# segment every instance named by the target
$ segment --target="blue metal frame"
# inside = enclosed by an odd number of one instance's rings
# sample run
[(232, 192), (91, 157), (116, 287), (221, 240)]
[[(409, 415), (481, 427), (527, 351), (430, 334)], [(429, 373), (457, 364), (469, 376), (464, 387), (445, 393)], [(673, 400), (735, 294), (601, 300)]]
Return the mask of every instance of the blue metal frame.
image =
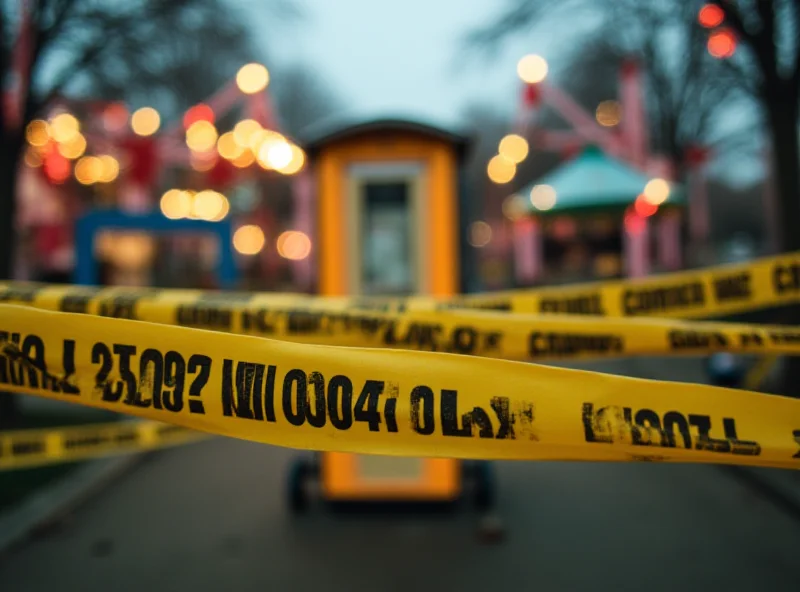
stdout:
[(94, 242), (96, 234), (103, 230), (132, 230), (161, 233), (201, 232), (215, 235), (220, 242), (220, 255), (217, 260), (216, 273), (222, 288), (229, 289), (235, 288), (239, 278), (232, 247), (232, 226), (230, 221), (209, 222), (209, 221), (186, 219), (172, 220), (158, 212), (141, 215), (130, 214), (115, 210), (99, 210), (88, 213), (76, 221), (76, 258), (75, 279), (76, 283), (86, 285), (97, 285), (99, 281), (99, 267), (94, 255)]

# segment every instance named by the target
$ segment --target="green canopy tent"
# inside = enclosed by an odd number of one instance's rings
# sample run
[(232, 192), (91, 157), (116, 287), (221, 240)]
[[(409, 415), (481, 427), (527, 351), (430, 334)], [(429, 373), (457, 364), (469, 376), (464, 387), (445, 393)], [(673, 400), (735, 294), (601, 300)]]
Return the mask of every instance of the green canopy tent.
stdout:
[[(652, 177), (604, 153), (598, 147), (590, 146), (578, 156), (518, 192), (525, 198), (527, 212), (539, 215), (548, 215), (570, 213), (612, 212), (624, 210), (634, 203)], [(546, 186), (552, 188), (555, 194), (555, 203), (550, 209), (542, 210), (536, 209), (528, 198), (536, 186)], [(683, 189), (679, 186), (671, 183), (669, 196), (660, 208), (680, 206), (686, 204)]]
[[(657, 227), (656, 240), (661, 264), (666, 270), (680, 267), (681, 222), (676, 213), (686, 205), (684, 189), (676, 184), (669, 184), (669, 195), (657, 208), (648, 204), (638, 212), (633, 206), (653, 177), (619, 160), (609, 156), (596, 147), (590, 146), (575, 158), (562, 165), (510, 197), (515, 215), (515, 258), (518, 282), (525, 284), (541, 279), (545, 260), (552, 251), (544, 247), (540, 224), (565, 226), (571, 231), (558, 241), (562, 252), (586, 247), (573, 230), (579, 221), (583, 226), (591, 226), (591, 222), (602, 219), (616, 226), (616, 234), (620, 242), (616, 255), (624, 254), (625, 275), (638, 276), (649, 274), (652, 241), (649, 232), (651, 225)], [(608, 256), (608, 245), (604, 251)]]

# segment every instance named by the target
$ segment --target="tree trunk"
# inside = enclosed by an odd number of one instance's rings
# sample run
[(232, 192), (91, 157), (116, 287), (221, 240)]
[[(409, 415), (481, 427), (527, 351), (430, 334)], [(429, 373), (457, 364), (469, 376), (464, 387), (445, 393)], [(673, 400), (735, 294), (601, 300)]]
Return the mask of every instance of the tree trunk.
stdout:
[[(0, 280), (11, 279), (13, 274), (16, 221), (16, 191), (18, 172), (18, 164), (22, 146), (22, 137), (18, 134), (7, 134), (0, 137)], [(0, 391), (0, 428), (12, 427), (18, 424), (19, 414), (16, 395)]]
[(800, 221), (800, 141), (797, 130), (798, 118), (798, 100), (795, 95), (791, 100), (784, 99), (772, 109), (769, 115), (769, 122), (771, 130), (775, 181), (777, 192), (777, 227), (779, 234), (778, 243), (783, 252), (800, 251), (800, 233), (797, 228)]
[[(798, 117), (798, 95), (787, 88), (783, 88), (766, 103), (770, 106), (768, 117), (772, 142), (773, 166), (774, 181), (777, 194), (775, 227), (779, 234), (777, 242), (782, 252), (800, 251), (800, 232), (797, 227), (800, 223), (800, 138), (797, 131)], [(781, 394), (800, 398), (800, 356), (791, 356), (787, 358), (782, 379)], [(793, 326), (800, 326), (800, 306), (793, 306), (787, 313), (787, 319)]]

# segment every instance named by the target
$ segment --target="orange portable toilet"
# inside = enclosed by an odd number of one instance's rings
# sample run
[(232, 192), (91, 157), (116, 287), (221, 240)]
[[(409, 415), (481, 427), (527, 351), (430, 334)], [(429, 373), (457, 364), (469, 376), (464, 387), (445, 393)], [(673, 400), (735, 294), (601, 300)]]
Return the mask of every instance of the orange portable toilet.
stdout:
[[(410, 120), (382, 119), (330, 127), (305, 143), (316, 188), (316, 261), (319, 294), (327, 296), (420, 294), (446, 297), (461, 292), (461, 246), (465, 233), (461, 216), (461, 170), (468, 143), (462, 136), (437, 127)], [(296, 510), (306, 507), (305, 483), (309, 475), (319, 479), (323, 498), (332, 502), (450, 502), (460, 498), (464, 473), (462, 463), (449, 459), (415, 459), (324, 452), (313, 464), (302, 460), (294, 465), (289, 485), (291, 507)], [(479, 503), (488, 504), (490, 493), (488, 478), (478, 479)]]

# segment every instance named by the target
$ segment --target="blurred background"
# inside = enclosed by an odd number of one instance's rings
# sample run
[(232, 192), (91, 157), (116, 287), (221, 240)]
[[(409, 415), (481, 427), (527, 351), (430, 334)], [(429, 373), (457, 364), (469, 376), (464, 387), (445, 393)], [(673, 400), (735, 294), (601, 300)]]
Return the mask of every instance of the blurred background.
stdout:
[[(460, 162), (453, 288), (469, 292), (641, 276), (800, 250), (800, 147), (800, 3), (796, 0), (560, 0), (370, 2), (358, 0), (0, 0), (0, 279), (135, 286), (326, 293), (320, 282), (320, 172), (315, 163), (321, 140), (356, 122), (416, 122), (467, 145)], [(45, 589), (63, 574), (76, 590), (87, 560), (114, 556), (113, 567), (96, 567), (98, 589), (127, 573), (132, 589), (275, 585), (294, 590), (335, 581), (334, 588), (392, 589), (434, 583), (403, 573), (396, 582), (379, 566), (392, 567), (369, 542), (391, 536), (398, 553), (428, 552), (420, 573), (437, 573), (440, 551), (450, 581), (466, 589), (536, 581), (548, 589), (628, 589), (615, 570), (631, 572), (631, 584), (698, 589), (720, 583), (730, 589), (797, 589), (800, 498), (795, 474), (764, 487), (763, 481), (715, 468), (502, 464), (497, 494), (513, 531), (507, 551), (485, 551), (465, 535), (464, 521), (392, 523), (289, 523), (271, 477), (288, 469), (290, 453), (217, 440), (165, 453), (79, 515), (75, 528), (26, 550), (0, 571), (13, 590)], [(377, 292), (411, 291), (410, 242), (416, 231), (389, 193), (380, 193), (364, 246)], [(0, 394), (0, 427), (54, 426), (115, 419), (105, 414)], [(0, 473), (0, 513), (18, 508), (79, 465)], [(592, 369), (671, 380), (707, 381), (702, 362), (647, 361), (586, 365)], [(143, 530), (127, 510), (163, 491), (163, 505)], [(340, 545), (365, 555), (365, 569), (354, 558), (324, 559)], [(256, 575), (240, 565), (265, 562), (264, 549), (279, 557)], [(292, 574), (302, 556), (313, 559), (318, 573)], [(800, 369), (786, 363), (789, 391), (798, 391)], [(378, 126), (372, 148), (393, 142)], [(219, 471), (212, 494), (204, 494), (211, 471)], [(800, 324), (796, 311), (785, 311), (780, 321)], [(158, 549), (174, 550), (174, 564), (165, 560)], [(284, 546), (264, 534), (271, 529), (287, 542)], [(193, 512), (217, 518), (195, 523)], [(192, 561), (175, 549), (193, 549)]]
[[(162, 211), (167, 217), (232, 221), (237, 232), (233, 245), (246, 288), (268, 290), (315, 289), (291, 264), (312, 254), (315, 240), (297, 227), (298, 173), (304, 170), (303, 134), (329, 119), (400, 115), (458, 129), (474, 140), (466, 166), (464, 289), (469, 291), (650, 272), (777, 250), (782, 246), (777, 222), (796, 212), (796, 159), (781, 163), (796, 151), (796, 50), (789, 32), (759, 28), (758, 21), (791, 13), (792, 2), (765, 3), (770, 9), (737, 7), (736, 18), (726, 17), (718, 5), (692, 2), (508, 2), (506, 7), (479, 3), (457, 9), (447, 2), (366, 7), (355, 0), (331, 7), (318, 2), (215, 0), (134, 3), (62, 1), (20, 2), (3, 2), (3, 149), (0, 176), (3, 191), (2, 276), (29, 279), (72, 277), (76, 263), (74, 221), (88, 211), (113, 208), (128, 212)], [(107, 283), (164, 286), (213, 286), (210, 270), (220, 249), (213, 237), (166, 236), (131, 231), (115, 240), (107, 233), (93, 246)], [(631, 206), (630, 228), (650, 215), (648, 261), (625, 260), (620, 205)], [(655, 184), (636, 207), (642, 178), (675, 184), (672, 201)], [(562, 170), (592, 145), (600, 148), (604, 161)], [(543, 254), (531, 257), (532, 231), (541, 239)], [(560, 187), (551, 186), (550, 174), (559, 172)], [(403, 34), (387, 34), (395, 25)]]

